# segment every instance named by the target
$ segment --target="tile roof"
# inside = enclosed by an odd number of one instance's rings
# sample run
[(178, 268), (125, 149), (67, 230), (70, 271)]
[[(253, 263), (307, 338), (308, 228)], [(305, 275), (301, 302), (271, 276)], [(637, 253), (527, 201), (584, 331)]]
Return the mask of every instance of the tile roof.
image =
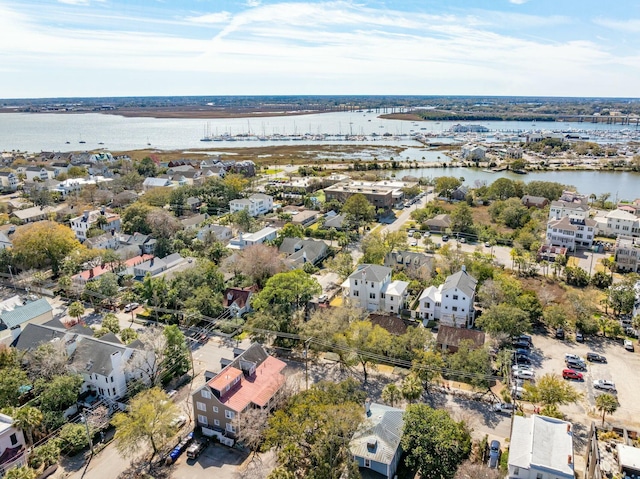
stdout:
[[(73, 277), (75, 279), (81, 279), (87, 281), (96, 278), (105, 273), (111, 271), (111, 264), (105, 264), (103, 268), (101, 264), (89, 270), (82, 271)], [(127, 268), (132, 267), (149, 260), (155, 257), (154, 255), (146, 254), (145, 255), (137, 256), (125, 261), (124, 265), (126, 269)]]
[(227, 308), (234, 304), (239, 308), (244, 308), (248, 301), (251, 295), (255, 290), (252, 286), (248, 288), (229, 288), (224, 292), (223, 301), (223, 307)]

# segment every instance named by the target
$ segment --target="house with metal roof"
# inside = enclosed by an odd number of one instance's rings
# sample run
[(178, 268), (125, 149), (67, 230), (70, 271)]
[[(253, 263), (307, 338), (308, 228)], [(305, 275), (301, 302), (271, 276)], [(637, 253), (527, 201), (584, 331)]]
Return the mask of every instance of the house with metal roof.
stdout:
[(403, 410), (371, 402), (368, 398), (365, 407), (365, 418), (353, 436), (350, 445), (350, 450), (355, 460), (360, 468), (369, 469), (389, 479), (394, 477), (403, 452), (400, 443), (403, 430)]
[(28, 301), (14, 306), (13, 308), (5, 310), (0, 313), (0, 328), (12, 329), (18, 329), (27, 323), (41, 324), (53, 319), (53, 309), (46, 298), (42, 298), (35, 301)]
[(571, 423), (557, 419), (533, 414), (530, 418), (514, 415), (509, 451), (508, 470), (510, 479), (533, 479), (540, 478), (571, 479), (575, 478), (574, 464), (573, 435)]
[(461, 271), (449, 276), (443, 284), (437, 287), (431, 285), (423, 291), (419, 299), (418, 316), (423, 319), (425, 326), (431, 320), (440, 321), (441, 324), (456, 327), (472, 327), (475, 317), (475, 311), (474, 304), (477, 284), (477, 280), (470, 275), (463, 266)]

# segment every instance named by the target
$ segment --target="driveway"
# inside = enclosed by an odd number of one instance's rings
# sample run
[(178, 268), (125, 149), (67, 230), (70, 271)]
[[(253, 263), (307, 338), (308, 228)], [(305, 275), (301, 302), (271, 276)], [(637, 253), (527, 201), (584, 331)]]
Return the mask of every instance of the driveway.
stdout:
[(247, 454), (238, 450), (221, 445), (212, 443), (203, 451), (197, 459), (188, 459), (185, 454), (181, 455), (179, 459), (172, 468), (170, 476), (173, 479), (190, 479), (198, 477), (213, 477), (216, 479), (233, 479), (237, 477), (238, 467), (248, 458)]

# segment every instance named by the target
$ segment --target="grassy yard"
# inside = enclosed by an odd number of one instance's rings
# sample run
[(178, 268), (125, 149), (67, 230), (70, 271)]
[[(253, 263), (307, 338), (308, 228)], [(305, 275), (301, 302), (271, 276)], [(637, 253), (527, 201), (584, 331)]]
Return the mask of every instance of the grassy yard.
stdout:
[(280, 169), (276, 169), (270, 168), (268, 169), (263, 171), (264, 174), (270, 175), (274, 175), (282, 172), (284, 170)]

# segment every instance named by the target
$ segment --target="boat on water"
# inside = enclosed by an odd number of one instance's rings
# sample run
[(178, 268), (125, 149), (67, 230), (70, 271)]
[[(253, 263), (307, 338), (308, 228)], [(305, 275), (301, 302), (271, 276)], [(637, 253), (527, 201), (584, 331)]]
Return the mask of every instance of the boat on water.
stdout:
[(208, 124), (207, 123), (204, 127), (204, 134), (200, 141), (207, 142), (213, 141), (213, 140), (210, 129), (210, 125)]

